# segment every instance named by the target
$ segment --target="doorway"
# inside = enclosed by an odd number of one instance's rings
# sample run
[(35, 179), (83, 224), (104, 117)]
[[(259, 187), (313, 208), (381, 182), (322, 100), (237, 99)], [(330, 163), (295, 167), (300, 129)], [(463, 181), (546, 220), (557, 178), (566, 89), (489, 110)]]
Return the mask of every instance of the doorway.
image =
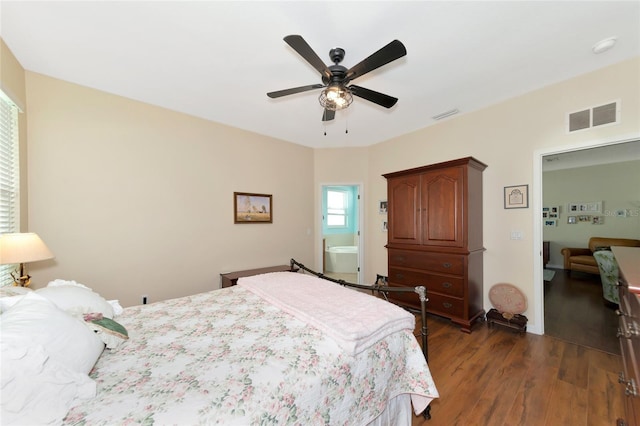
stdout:
[(362, 251), (360, 225), (361, 221), (360, 196), (360, 185), (348, 184), (333, 184), (329, 185), (322, 185), (321, 189), (322, 199), (321, 242), (322, 264), (322, 273), (331, 278), (340, 279), (353, 283), (360, 283), (360, 278)]
[[(565, 154), (584, 152), (592, 148), (605, 149), (608, 147), (617, 148), (622, 144), (631, 143), (640, 145), (639, 135), (623, 139), (594, 141), (565, 147), (539, 150), (534, 153), (533, 177), (533, 189), (532, 194), (534, 211), (543, 212), (543, 172), (546, 159)], [(544, 322), (545, 314), (544, 298), (543, 259), (543, 222), (540, 216), (534, 215), (533, 219), (534, 239), (533, 237), (534, 260), (534, 308), (536, 316), (539, 320), (538, 323), (530, 327), (531, 332), (538, 334), (545, 334), (545, 326)], [(632, 158), (627, 158), (619, 161), (628, 161)]]

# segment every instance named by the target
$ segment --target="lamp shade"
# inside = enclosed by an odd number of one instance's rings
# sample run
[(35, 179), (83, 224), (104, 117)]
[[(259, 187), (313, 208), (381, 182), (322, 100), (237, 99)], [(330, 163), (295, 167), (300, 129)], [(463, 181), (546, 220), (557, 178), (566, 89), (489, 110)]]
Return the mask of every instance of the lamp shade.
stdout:
[(25, 263), (49, 259), (55, 257), (38, 235), (34, 233), (7, 233), (0, 235), (0, 264), (10, 264)]

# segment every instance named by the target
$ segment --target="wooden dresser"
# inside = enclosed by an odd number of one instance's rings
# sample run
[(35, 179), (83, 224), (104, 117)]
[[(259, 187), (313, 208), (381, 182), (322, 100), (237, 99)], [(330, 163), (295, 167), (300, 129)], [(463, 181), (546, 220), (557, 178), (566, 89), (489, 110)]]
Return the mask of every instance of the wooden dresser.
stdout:
[(617, 426), (640, 426), (640, 248), (630, 247), (611, 247), (614, 254), (620, 270), (619, 285), (620, 300), (618, 337), (620, 341), (624, 370), (620, 374), (619, 381), (624, 388), (625, 398), (625, 418), (617, 420)]
[[(427, 288), (429, 301), (427, 307), (429, 312), (446, 317), (460, 326), (462, 331), (470, 332), (472, 324), (479, 318), (484, 318), (483, 295), (482, 172), (487, 166), (471, 157), (382, 175), (387, 179), (388, 213), (388, 277), (390, 286), (412, 286), (422, 285)], [(397, 296), (396, 301), (415, 308), (419, 308), (413, 298)]]

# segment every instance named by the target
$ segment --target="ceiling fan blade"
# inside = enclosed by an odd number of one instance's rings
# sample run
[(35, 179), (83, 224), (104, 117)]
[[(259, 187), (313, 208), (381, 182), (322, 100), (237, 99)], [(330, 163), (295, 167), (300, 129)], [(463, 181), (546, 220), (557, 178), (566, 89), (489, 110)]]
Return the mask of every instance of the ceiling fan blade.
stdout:
[(288, 44), (303, 58), (324, 76), (328, 79), (332, 76), (331, 72), (322, 60), (318, 56), (303, 38), (299, 35), (290, 35), (285, 37), (284, 36), (284, 41)]
[(334, 110), (324, 109), (322, 120), (324, 122), (333, 120), (335, 117), (335, 112)]
[(355, 85), (352, 85), (348, 87), (353, 95), (367, 100), (382, 106), (386, 108), (390, 108), (396, 104), (398, 100), (397, 98)]
[(284, 96), (321, 88), (326, 87), (322, 84), (315, 84), (293, 88), (277, 91), (267, 93), (267, 96), (271, 98), (278, 98)]
[(405, 46), (399, 40), (394, 40), (382, 48), (348, 70), (346, 74), (346, 82), (350, 81), (406, 55), (407, 53)]

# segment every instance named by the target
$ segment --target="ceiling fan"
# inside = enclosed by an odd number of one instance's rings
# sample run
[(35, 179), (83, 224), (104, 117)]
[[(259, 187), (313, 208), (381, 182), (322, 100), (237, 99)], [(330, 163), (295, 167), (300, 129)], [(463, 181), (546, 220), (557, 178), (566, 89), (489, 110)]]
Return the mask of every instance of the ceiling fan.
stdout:
[(283, 40), (292, 47), (299, 55), (320, 72), (322, 79), (322, 84), (314, 84), (266, 93), (268, 97), (275, 98), (317, 89), (324, 88), (319, 98), (320, 103), (324, 109), (322, 121), (329, 121), (334, 119), (336, 110), (347, 108), (353, 100), (353, 95), (390, 109), (399, 100), (394, 97), (355, 85), (347, 85), (353, 80), (365, 74), (406, 55), (406, 48), (400, 41), (394, 40), (359, 63), (349, 69), (339, 64), (344, 59), (345, 51), (341, 48), (332, 48), (329, 53), (333, 65), (327, 66), (300, 35), (288, 35)]

